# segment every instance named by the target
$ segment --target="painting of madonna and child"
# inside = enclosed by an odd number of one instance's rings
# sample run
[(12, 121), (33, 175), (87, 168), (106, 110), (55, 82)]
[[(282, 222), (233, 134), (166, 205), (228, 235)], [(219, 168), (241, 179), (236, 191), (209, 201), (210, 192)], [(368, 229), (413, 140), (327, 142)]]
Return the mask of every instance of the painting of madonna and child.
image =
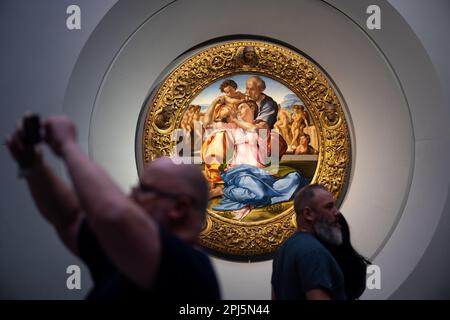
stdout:
[(204, 173), (209, 183), (210, 191), (210, 208), (216, 213), (226, 218), (245, 222), (262, 221), (271, 218), (292, 207), (294, 192), (310, 182), (317, 166), (318, 138), (314, 124), (311, 120), (311, 115), (299, 97), (284, 85), (268, 77), (247, 73), (224, 78), (211, 84), (197, 95), (186, 110), (181, 122), (184, 142), (191, 146), (191, 156), (201, 160)]

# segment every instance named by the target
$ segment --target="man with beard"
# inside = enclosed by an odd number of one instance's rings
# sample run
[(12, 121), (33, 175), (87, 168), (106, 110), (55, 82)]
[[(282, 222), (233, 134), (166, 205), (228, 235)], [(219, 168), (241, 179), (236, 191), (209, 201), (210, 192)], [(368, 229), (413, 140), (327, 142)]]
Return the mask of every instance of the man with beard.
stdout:
[(329, 251), (323, 246), (319, 240), (329, 244), (338, 245), (342, 244), (342, 234), (337, 219), (340, 213), (336, 207), (332, 194), (319, 184), (311, 184), (299, 190), (294, 199), (294, 207), (296, 214), (297, 232), (288, 239), (278, 250), (273, 260), (272, 287), (272, 299), (305, 300), (323, 300), (334, 299), (339, 300), (346, 299), (343, 274), (337, 263)]
[(263, 79), (258, 76), (252, 76), (247, 79), (246, 84), (246, 95), (257, 103), (258, 107), (255, 119), (255, 124), (257, 128), (264, 128), (273, 129), (275, 123), (277, 118), (278, 111), (278, 107), (276, 102), (269, 96), (262, 92), (266, 89), (266, 85)]
[(342, 236), (342, 244), (338, 245), (333, 245), (328, 242), (322, 241), (323, 245), (328, 249), (335, 259), (342, 271), (344, 277), (345, 287), (345, 291), (347, 299), (352, 300), (358, 299), (363, 293), (366, 287), (367, 266), (371, 264), (371, 262), (362, 256), (353, 246), (351, 242), (350, 228), (343, 214), (339, 214), (337, 220), (338, 224), (340, 225)]

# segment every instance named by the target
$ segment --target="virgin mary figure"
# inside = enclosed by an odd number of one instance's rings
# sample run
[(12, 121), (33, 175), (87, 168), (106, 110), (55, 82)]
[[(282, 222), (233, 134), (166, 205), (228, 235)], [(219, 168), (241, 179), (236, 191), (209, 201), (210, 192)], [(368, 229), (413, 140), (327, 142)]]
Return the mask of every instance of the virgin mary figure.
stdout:
[(252, 100), (241, 103), (238, 108), (239, 120), (234, 114), (230, 118), (230, 123), (234, 123), (237, 126), (232, 130), (233, 134), (234, 148), (233, 158), (226, 168), (221, 173), (221, 177), (224, 183), (224, 187), (220, 193), (223, 197), (218, 205), (211, 207), (215, 210), (222, 211), (232, 211), (235, 219), (240, 220), (244, 218), (253, 208), (258, 208), (265, 207), (272, 204), (289, 201), (297, 190), (308, 183), (307, 179), (303, 177), (298, 171), (292, 171), (283, 176), (275, 176), (268, 170), (267, 157), (267, 138), (271, 134), (260, 134), (263, 132), (254, 125), (255, 114), (257, 107), (256, 103)]

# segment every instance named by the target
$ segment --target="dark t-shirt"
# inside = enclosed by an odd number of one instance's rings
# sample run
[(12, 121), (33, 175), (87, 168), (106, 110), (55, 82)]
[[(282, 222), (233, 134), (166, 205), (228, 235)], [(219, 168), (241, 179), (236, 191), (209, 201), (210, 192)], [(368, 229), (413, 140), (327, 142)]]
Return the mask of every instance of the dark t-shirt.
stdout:
[(78, 246), (81, 259), (86, 263), (90, 271), (94, 284), (93, 288), (88, 295), (86, 299), (162, 300), (173, 301), (181, 300), (185, 301), (194, 300), (220, 300), (220, 293), (218, 283), (211, 263), (207, 255), (191, 246), (175, 236), (166, 231), (161, 226), (159, 229), (160, 233), (161, 253), (159, 266), (153, 288), (146, 290), (138, 287), (124, 275), (119, 272), (106, 255), (86, 221), (81, 224), (78, 240)]
[(330, 253), (312, 234), (304, 232), (297, 232), (287, 240), (276, 253), (273, 262), (272, 284), (276, 298), (282, 300), (286, 299), (291, 300), (304, 300), (306, 292), (315, 289), (325, 289), (330, 294), (331, 298), (340, 300), (345, 299), (344, 281), (342, 273), (338, 265), (333, 257)]

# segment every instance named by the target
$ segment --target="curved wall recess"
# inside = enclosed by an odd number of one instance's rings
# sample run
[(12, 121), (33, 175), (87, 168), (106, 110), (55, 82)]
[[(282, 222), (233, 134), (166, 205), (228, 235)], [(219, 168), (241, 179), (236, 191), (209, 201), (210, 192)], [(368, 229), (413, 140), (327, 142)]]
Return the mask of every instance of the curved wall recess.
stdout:
[[(449, 177), (442, 175), (449, 160), (447, 152), (441, 158), (427, 156), (439, 153), (443, 145), (442, 137), (448, 135), (448, 116), (445, 112), (443, 98), (432, 66), (418, 39), (394, 9), (387, 3), (379, 1), (384, 17), (384, 28), (397, 30), (399, 34), (367, 32), (361, 11), (371, 3), (364, 1), (351, 5), (344, 1), (281, 1), (248, 1), (241, 3), (232, 24), (225, 16), (210, 15), (222, 6), (220, 1), (195, 2), (152, 3), (145, 17), (132, 8), (132, 3), (121, 1), (108, 13), (85, 47), (73, 73), (64, 108), (90, 136), (82, 135), (82, 143), (88, 145), (92, 157), (105, 168), (125, 190), (137, 181), (134, 153), (136, 125), (142, 103), (149, 94), (149, 89), (170, 62), (187, 50), (204, 41), (229, 35), (249, 34), (276, 39), (299, 48), (321, 65), (335, 83), (351, 117), (353, 151), (352, 156), (353, 169), (348, 186), (348, 193), (340, 208), (348, 218), (352, 231), (353, 240), (358, 250), (382, 267), (383, 285), (381, 290), (366, 292), (366, 298), (387, 298), (395, 290), (414, 268), (430, 240), (441, 215), (448, 188)], [(224, 293), (225, 298), (269, 298), (271, 263), (267, 262), (244, 264), (214, 259)], [(129, 20), (139, 18), (142, 23), (138, 28), (130, 29), (130, 24), (115, 21), (116, 10), (125, 10), (128, 6), (130, 14)], [(111, 47), (97, 40), (106, 38), (115, 32), (128, 33), (130, 37), (123, 43)], [(263, 27), (260, 21), (270, 21), (279, 8), (283, 8), (283, 23)], [(94, 67), (100, 60), (109, 64), (108, 70)], [(85, 92), (92, 92), (93, 83), (97, 91), (95, 98)], [(266, 8), (254, 15), (254, 6)], [(432, 198), (422, 202), (424, 192)], [(101, 84), (89, 79), (102, 79)], [(112, 61), (110, 52), (117, 52)]]

